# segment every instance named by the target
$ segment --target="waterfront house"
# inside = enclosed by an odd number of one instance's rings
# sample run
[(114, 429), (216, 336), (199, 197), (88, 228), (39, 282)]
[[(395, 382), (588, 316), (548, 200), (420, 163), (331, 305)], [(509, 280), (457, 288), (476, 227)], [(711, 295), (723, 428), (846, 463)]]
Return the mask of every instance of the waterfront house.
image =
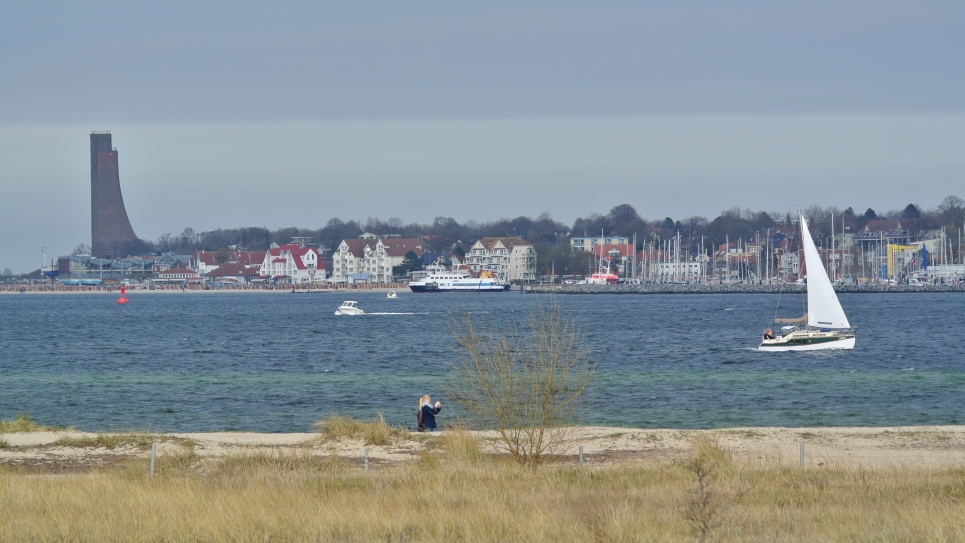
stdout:
[(286, 280), (292, 284), (307, 284), (326, 280), (326, 270), (320, 260), (318, 250), (314, 248), (299, 244), (288, 244), (282, 245), (272, 244), (271, 248), (266, 252), (260, 267), (260, 275), (269, 277), (274, 281)]
[(473, 244), (465, 257), (465, 262), (472, 271), (477, 274), (485, 269), (494, 271), (497, 275), (511, 281), (534, 281), (536, 277), (536, 253), (533, 245), (519, 237), (491, 237), (480, 239)]
[(178, 254), (167, 252), (154, 258), (154, 272), (160, 272), (172, 268), (189, 268), (192, 260), (192, 255)]
[(333, 254), (332, 275), (331, 282), (348, 283), (354, 277), (361, 277), (351, 275), (361, 273), (368, 274), (367, 281), (374, 283), (386, 283), (392, 281), (392, 268), (401, 264), (407, 252), (412, 251), (417, 257), (421, 257), (424, 252), (424, 242), (418, 238), (379, 238), (375, 239), (344, 239)]

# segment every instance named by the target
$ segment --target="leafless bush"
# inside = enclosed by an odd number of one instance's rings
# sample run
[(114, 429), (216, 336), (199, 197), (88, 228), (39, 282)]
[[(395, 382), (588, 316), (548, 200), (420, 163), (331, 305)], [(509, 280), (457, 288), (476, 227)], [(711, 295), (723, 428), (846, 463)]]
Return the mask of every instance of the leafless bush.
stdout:
[(579, 399), (591, 380), (596, 364), (591, 360), (582, 331), (555, 303), (545, 305), (541, 302), (524, 325), (514, 322), (501, 326), (491, 319), (482, 320), (467, 313), (453, 318), (451, 331), (460, 349), (460, 356), (453, 365), (453, 373), (445, 385), (445, 393), (459, 407), (467, 425), (476, 428), (497, 430), (497, 444), (522, 465), (535, 468), (550, 454), (558, 453), (567, 442), (567, 431), (578, 419), (580, 406)]

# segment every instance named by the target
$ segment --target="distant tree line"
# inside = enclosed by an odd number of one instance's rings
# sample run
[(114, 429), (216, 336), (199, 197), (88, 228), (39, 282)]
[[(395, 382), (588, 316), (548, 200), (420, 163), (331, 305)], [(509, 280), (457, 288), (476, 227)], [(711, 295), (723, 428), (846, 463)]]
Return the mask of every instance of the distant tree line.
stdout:
[[(571, 226), (555, 220), (545, 212), (536, 217), (501, 218), (490, 222), (467, 221), (461, 224), (450, 217), (436, 217), (431, 224), (404, 223), (398, 218), (380, 219), (371, 217), (362, 222), (332, 218), (319, 229), (288, 227), (272, 231), (263, 227), (246, 227), (199, 232), (187, 227), (178, 236), (166, 232), (153, 242), (140, 240), (128, 247), (127, 254), (192, 253), (197, 250), (222, 251), (222, 258), (227, 258), (228, 246), (252, 250), (267, 250), (272, 243), (286, 244), (296, 237), (306, 237), (333, 251), (343, 239), (358, 238), (364, 231), (380, 236), (422, 237), (437, 251), (462, 257), (475, 241), (483, 237), (518, 236), (533, 244), (537, 253), (538, 273), (583, 274), (592, 266), (587, 253), (571, 250), (569, 237), (625, 236), (631, 239), (636, 235), (636, 250), (679, 237), (682, 254), (695, 255), (702, 249), (712, 250), (728, 241), (749, 240), (783, 229), (791, 231), (797, 213), (757, 211), (735, 207), (723, 211), (713, 219), (695, 215), (679, 220), (668, 217), (661, 219), (642, 218), (630, 204), (614, 206), (607, 214), (596, 213), (576, 219)], [(880, 213), (870, 208), (861, 213), (849, 208), (811, 206), (803, 210), (815, 239), (830, 238), (832, 215), (835, 221), (835, 231), (839, 233), (842, 218), (858, 231), (872, 220), (901, 220), (904, 228), (911, 231), (913, 236), (920, 232), (945, 227), (951, 233), (963, 227), (965, 220), (965, 201), (956, 196), (947, 196), (936, 209), (926, 210), (915, 204)]]

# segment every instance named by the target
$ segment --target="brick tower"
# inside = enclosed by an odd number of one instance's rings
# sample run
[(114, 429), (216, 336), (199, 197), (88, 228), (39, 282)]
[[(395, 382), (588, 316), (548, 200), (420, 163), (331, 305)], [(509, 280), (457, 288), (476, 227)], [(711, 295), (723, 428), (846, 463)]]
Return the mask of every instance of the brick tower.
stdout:
[(111, 133), (105, 132), (91, 132), (90, 138), (91, 150), (91, 208), (92, 256), (101, 257), (108, 255), (119, 257), (129, 243), (139, 240), (133, 230), (124, 205), (119, 180), (117, 151), (112, 148)]

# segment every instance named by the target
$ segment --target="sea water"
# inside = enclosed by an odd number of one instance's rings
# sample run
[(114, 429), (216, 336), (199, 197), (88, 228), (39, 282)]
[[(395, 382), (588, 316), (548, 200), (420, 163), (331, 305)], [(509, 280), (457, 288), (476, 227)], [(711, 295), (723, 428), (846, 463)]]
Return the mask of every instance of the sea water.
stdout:
[[(867, 426), (965, 424), (965, 345), (961, 317), (965, 304), (962, 294), (842, 294), (839, 299), (858, 332), (856, 350), (797, 353), (757, 352), (761, 331), (769, 325), (779, 298), (775, 295), (571, 295), (552, 298), (517, 293), (400, 293), (395, 300), (376, 292), (343, 291), (320, 293), (129, 293), (129, 305), (116, 305), (116, 294), (0, 295), (0, 420), (22, 413), (42, 424), (100, 430), (300, 432), (332, 413), (372, 420), (381, 413), (390, 424), (413, 425), (417, 399), (426, 392), (443, 401), (442, 422), (449, 407), (441, 386), (458, 354), (450, 329), (454, 317), (466, 313), (503, 322), (527, 320), (538, 303), (557, 303), (583, 330), (597, 369), (582, 410), (583, 424), (662, 428), (710, 428), (744, 426)], [(357, 300), (365, 316), (335, 316), (335, 309), (345, 299)], [(784, 316), (802, 312), (801, 296), (785, 294), (780, 300)]]

